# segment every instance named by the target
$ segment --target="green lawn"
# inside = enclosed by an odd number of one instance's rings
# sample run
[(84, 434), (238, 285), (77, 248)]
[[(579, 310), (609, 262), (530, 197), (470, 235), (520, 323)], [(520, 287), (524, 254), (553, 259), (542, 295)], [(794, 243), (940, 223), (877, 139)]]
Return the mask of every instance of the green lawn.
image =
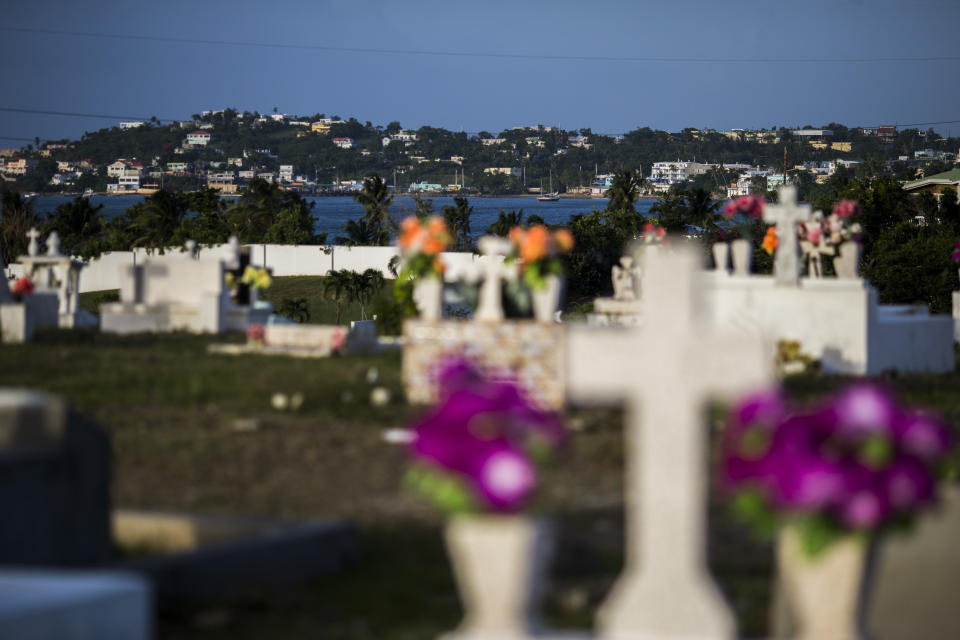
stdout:
[[(32, 345), (0, 345), (0, 386), (39, 387), (60, 395), (102, 425), (111, 437), (115, 456), (113, 498), (116, 506), (296, 518), (330, 517), (349, 520), (359, 527), (362, 558), (353, 570), (294, 590), (192, 608), (161, 609), (159, 638), (349, 638), (359, 640), (427, 639), (455, 626), (460, 614), (440, 535), (443, 519), (401, 487), (406, 462), (402, 448), (383, 441), (383, 429), (403, 426), (419, 411), (402, 401), (399, 353), (306, 360), (282, 357), (209, 355), (205, 349), (210, 342), (241, 340), (242, 336), (206, 337), (181, 334), (119, 337), (92, 332), (41, 331)], [(559, 464), (545, 474), (540, 508), (556, 516), (560, 538), (545, 610), (552, 625), (564, 628), (587, 628), (622, 564), (622, 416), (612, 410), (568, 411), (572, 439)], [(715, 498), (710, 513), (709, 563), (740, 618), (743, 636), (761, 636), (765, 630), (772, 562), (770, 546), (752, 540)], [(960, 375), (904, 376), (888, 379), (908, 403), (936, 408), (960, 424)], [(841, 379), (812, 376), (790, 380), (789, 389), (802, 399), (819, 395), (845, 382)], [(301, 393), (306, 400), (298, 412), (273, 410), (271, 395)], [(275, 293), (303, 295), (311, 290), (310, 279), (277, 279)], [(382, 385), (392, 392), (392, 403), (376, 408), (368, 402), (372, 388)]]

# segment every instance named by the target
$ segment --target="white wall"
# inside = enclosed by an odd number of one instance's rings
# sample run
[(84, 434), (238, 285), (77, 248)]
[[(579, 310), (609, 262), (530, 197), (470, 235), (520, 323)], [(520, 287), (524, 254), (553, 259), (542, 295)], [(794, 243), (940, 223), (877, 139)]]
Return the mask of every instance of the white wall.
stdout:
[[(250, 245), (253, 265), (271, 268), (274, 276), (322, 276), (335, 269), (346, 269), (361, 272), (367, 269), (379, 269), (387, 279), (393, 277), (387, 268), (391, 258), (399, 253), (397, 247), (347, 247), (328, 245), (258, 245)], [(105, 253), (92, 261), (81, 271), (80, 292), (120, 289), (120, 269), (128, 265), (141, 264), (147, 259), (154, 261), (175, 260), (182, 259), (184, 254), (178, 247), (167, 251), (162, 255), (157, 253), (149, 254), (143, 248), (133, 251)], [(473, 254), (448, 252), (442, 255), (449, 268), (457, 271), (481, 259)], [(200, 256), (226, 258), (229, 254), (229, 245), (200, 248)], [(21, 265), (15, 263), (8, 266), (8, 275), (20, 275), (22, 271)]]

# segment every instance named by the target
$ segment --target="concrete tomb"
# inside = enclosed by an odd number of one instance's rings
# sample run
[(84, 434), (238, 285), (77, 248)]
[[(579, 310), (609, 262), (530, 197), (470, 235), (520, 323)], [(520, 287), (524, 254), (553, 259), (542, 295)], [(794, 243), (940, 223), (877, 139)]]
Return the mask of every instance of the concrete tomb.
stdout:
[(779, 204), (766, 205), (765, 220), (777, 223), (778, 246), (772, 276), (735, 276), (720, 268), (707, 272), (707, 304), (712, 324), (718, 327), (737, 328), (772, 343), (782, 339), (798, 341), (804, 353), (820, 360), (825, 371), (853, 375), (875, 375), (887, 370), (941, 373), (954, 369), (953, 343), (954, 323), (950, 316), (931, 315), (926, 307), (879, 305), (876, 290), (859, 277), (840, 278), (800, 277), (800, 247), (797, 240), (796, 224), (813, 216), (809, 205), (796, 205), (796, 190), (790, 186), (781, 188)]

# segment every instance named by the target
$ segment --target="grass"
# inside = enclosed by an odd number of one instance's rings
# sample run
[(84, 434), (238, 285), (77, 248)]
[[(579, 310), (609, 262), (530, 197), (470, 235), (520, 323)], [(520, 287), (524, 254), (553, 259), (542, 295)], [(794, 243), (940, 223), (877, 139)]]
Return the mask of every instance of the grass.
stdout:
[[(30, 386), (56, 393), (93, 418), (110, 434), (115, 457), (112, 493), (115, 506), (292, 518), (342, 518), (357, 524), (362, 552), (358, 565), (346, 573), (284, 592), (252, 594), (245, 599), (193, 607), (160, 608), (158, 638), (349, 638), (359, 640), (401, 640), (433, 637), (456, 626), (460, 611), (441, 538), (442, 518), (401, 488), (406, 465), (403, 449), (383, 441), (383, 429), (404, 426), (419, 410), (403, 403), (399, 353), (307, 360), (282, 357), (208, 355), (210, 342), (242, 340), (240, 335), (209, 337), (178, 334), (121, 337), (82, 331), (41, 331), (31, 345), (0, 345), (0, 386)], [(545, 604), (546, 617), (555, 628), (587, 628), (622, 566), (623, 527), (622, 498), (623, 432), (620, 410), (568, 411), (573, 437), (559, 465), (545, 472), (540, 507), (556, 517), (559, 542)], [(710, 509), (709, 563), (739, 617), (743, 636), (764, 635), (772, 570), (772, 548), (749, 537), (715, 497)], [(960, 424), (960, 375), (899, 377), (886, 379), (909, 404), (932, 407)], [(790, 379), (788, 390), (801, 399), (819, 396), (847, 380), (812, 376)], [(277, 278), (276, 293), (303, 296), (316, 288), (310, 278)], [(306, 400), (298, 412), (273, 410), (270, 397), (276, 393), (302, 393)], [(394, 400), (386, 407), (373, 407), (368, 400), (374, 386), (389, 389)]]

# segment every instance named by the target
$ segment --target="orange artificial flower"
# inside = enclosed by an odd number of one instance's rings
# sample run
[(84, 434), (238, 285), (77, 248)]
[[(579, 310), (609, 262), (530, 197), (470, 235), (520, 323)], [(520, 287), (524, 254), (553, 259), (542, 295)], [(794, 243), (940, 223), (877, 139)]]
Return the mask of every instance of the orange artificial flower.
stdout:
[(438, 257), (434, 258), (433, 267), (437, 272), (442, 274), (445, 270), (445, 264), (443, 260)]
[(522, 244), (525, 233), (524, 229), (519, 226), (515, 226), (510, 229), (509, 234), (509, 239), (514, 245), (518, 247)]
[(770, 227), (767, 231), (762, 243), (764, 250), (771, 255), (773, 254), (778, 245), (778, 240), (775, 227)]
[(528, 230), (520, 248), (521, 259), (526, 263), (531, 263), (546, 256), (548, 252), (549, 233), (544, 225), (537, 225)]
[(402, 232), (398, 240), (400, 248), (406, 250), (414, 246), (419, 240), (423, 230), (419, 220), (415, 217), (411, 216), (403, 220), (401, 224), (401, 228)]
[(559, 229), (554, 232), (554, 240), (562, 252), (568, 252), (574, 247), (574, 239), (570, 231), (566, 229)]
[(432, 235), (445, 237), (447, 234), (447, 228), (444, 219), (438, 216), (430, 217), (428, 224), (428, 232)]
[(437, 255), (445, 249), (445, 244), (442, 240), (433, 236), (429, 236), (423, 241), (422, 251), (428, 255)]

